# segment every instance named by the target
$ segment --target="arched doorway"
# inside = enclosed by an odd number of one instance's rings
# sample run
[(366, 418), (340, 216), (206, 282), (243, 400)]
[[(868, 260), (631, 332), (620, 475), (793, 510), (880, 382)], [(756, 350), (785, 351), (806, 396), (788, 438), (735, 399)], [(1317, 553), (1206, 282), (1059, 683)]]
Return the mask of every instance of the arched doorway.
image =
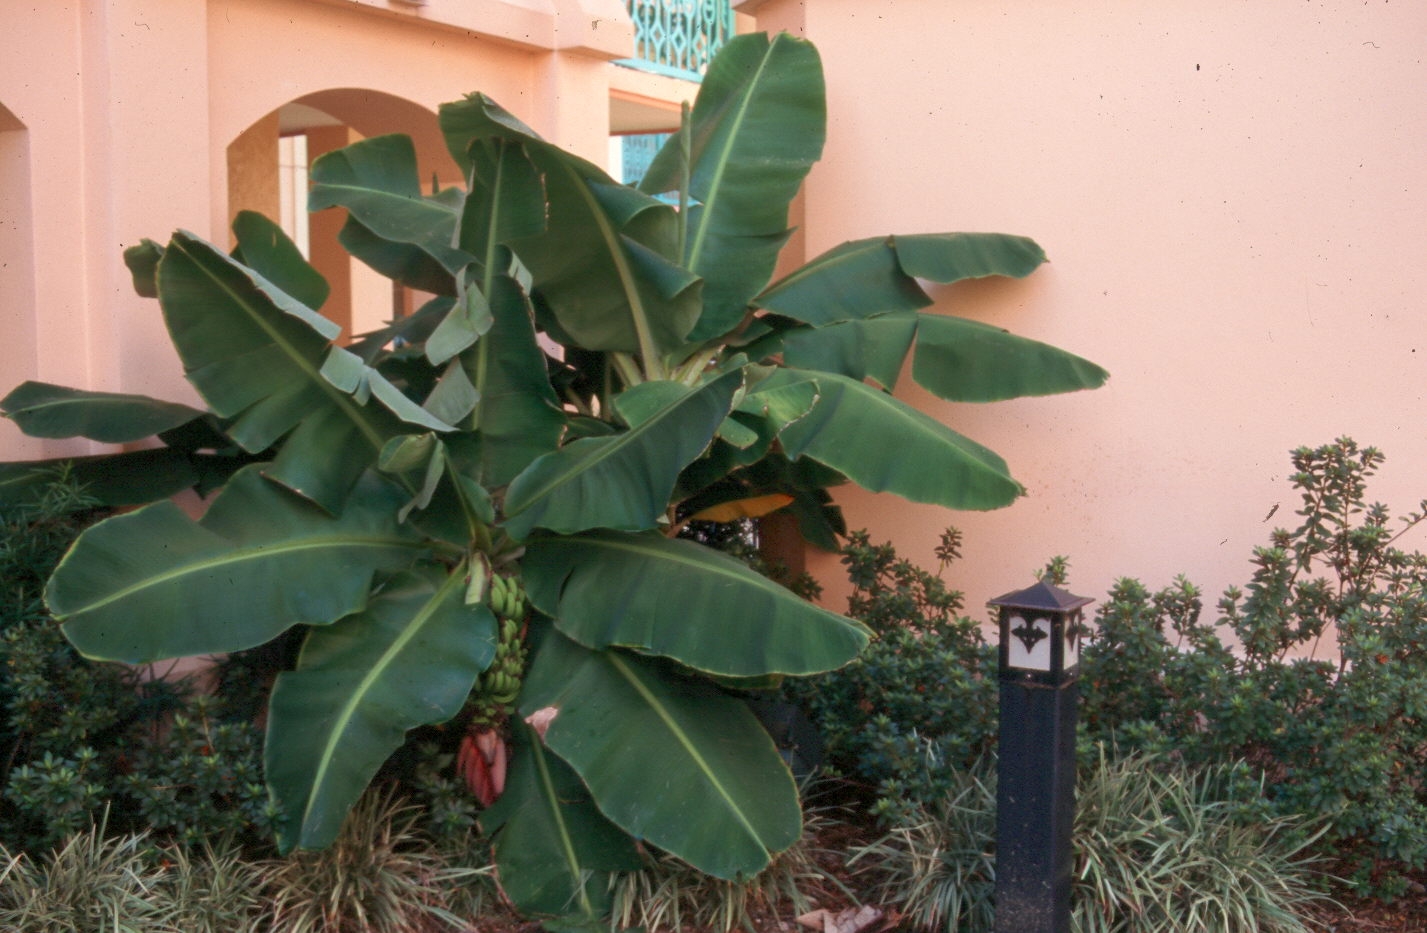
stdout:
[(432, 110), (385, 92), (354, 88), (335, 88), (311, 93), (291, 100), (249, 125), (227, 147), (229, 221), (241, 210), (257, 210), (277, 220), (331, 285), (331, 293), (321, 312), (342, 326), (347, 336), (379, 328), (394, 317), (407, 313), (423, 299), (352, 260), (336, 239), (346, 213), (336, 208), (309, 215), (306, 209), (308, 167), (321, 155), (367, 137), (389, 133), (405, 133), (414, 139), (421, 178), (433, 178), (443, 186), (461, 183), (459, 171), (447, 154)]

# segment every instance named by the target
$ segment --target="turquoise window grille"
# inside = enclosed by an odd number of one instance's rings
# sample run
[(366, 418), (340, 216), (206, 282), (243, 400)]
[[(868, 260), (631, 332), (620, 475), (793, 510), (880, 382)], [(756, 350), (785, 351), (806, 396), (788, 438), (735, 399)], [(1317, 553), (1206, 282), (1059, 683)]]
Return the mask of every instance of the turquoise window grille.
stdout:
[(636, 29), (636, 59), (622, 60), (621, 64), (698, 82), (715, 52), (734, 35), (734, 15), (730, 0), (627, 0), (627, 7)]
[(668, 138), (670, 134), (637, 134), (622, 137), (622, 179), (633, 185), (643, 178), (656, 154)]

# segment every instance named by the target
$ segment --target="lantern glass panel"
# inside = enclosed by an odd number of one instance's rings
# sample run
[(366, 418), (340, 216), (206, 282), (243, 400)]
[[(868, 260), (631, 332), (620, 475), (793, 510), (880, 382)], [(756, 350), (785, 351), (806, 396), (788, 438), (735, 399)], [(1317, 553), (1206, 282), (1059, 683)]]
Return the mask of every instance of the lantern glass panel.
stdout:
[(1075, 612), (1066, 622), (1064, 629), (1063, 667), (1068, 670), (1077, 666), (1080, 659), (1080, 650), (1084, 632), (1081, 613)]
[(1052, 655), (1052, 629), (1050, 619), (1039, 617), (1030, 622), (1020, 615), (1012, 615), (1007, 622), (1007, 664), (1012, 667), (1040, 671), (1050, 671)]

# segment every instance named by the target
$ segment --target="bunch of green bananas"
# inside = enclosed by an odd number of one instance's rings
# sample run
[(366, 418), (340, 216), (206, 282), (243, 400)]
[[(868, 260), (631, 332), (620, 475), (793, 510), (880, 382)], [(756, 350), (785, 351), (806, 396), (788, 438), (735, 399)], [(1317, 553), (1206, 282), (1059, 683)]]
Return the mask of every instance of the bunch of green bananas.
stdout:
[(516, 700), (526, 659), (526, 650), (521, 635), (527, 607), (525, 594), (517, 581), (494, 573), (489, 580), (488, 602), (498, 621), (499, 633), (494, 659), (489, 667), (479, 678), (475, 693), (477, 723), (493, 723), (505, 717)]

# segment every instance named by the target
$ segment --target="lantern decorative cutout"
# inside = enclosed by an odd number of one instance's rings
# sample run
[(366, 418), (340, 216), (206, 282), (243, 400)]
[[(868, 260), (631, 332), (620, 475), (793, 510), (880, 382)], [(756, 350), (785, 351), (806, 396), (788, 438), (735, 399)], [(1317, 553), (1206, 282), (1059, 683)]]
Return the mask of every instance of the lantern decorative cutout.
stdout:
[(990, 601), (988, 605), (998, 609), (1001, 678), (1055, 684), (1077, 678), (1081, 644), (1084, 636), (1083, 607), (1094, 600), (1076, 596), (1054, 585), (1046, 579), (1028, 588), (1009, 593)]

